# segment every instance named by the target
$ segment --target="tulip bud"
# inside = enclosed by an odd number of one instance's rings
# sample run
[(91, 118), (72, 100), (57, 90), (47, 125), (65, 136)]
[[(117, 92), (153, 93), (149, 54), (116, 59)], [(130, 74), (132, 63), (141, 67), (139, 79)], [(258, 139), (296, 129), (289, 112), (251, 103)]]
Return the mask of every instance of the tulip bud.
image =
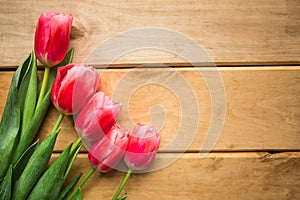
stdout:
[(52, 101), (56, 108), (62, 113), (66, 115), (77, 113), (96, 92), (99, 87), (100, 83), (100, 77), (97, 72), (93, 67), (86, 66), (82, 64), (70, 64), (62, 67), (59, 66), (56, 78), (52, 86), (52, 91), (51, 95)]
[(144, 125), (138, 123), (135, 127), (130, 137), (128, 146), (125, 155), (124, 159), (127, 166), (132, 170), (141, 170), (147, 168), (152, 162), (157, 152), (160, 142), (160, 134), (153, 127)]
[(126, 150), (128, 144), (129, 138), (128, 140), (129, 134), (127, 131), (123, 131), (116, 123), (103, 138), (97, 142), (92, 145), (89, 151), (88, 157), (91, 164), (96, 167), (102, 172), (107, 172), (109, 171), (120, 161), (124, 154)]
[(53, 12), (45, 12), (40, 15), (36, 29), (35, 35), (34, 50), (35, 54), (39, 61), (48, 67), (51, 67), (61, 62), (67, 53), (70, 37), (71, 28), (73, 19), (72, 15), (65, 15)]
[(113, 101), (110, 97), (106, 96), (103, 92), (97, 92), (90, 100), (82, 109), (79, 113), (75, 121), (75, 127), (77, 131), (82, 138), (86, 138), (90, 141), (100, 140), (110, 129), (114, 125), (119, 114), (121, 110), (121, 104)]

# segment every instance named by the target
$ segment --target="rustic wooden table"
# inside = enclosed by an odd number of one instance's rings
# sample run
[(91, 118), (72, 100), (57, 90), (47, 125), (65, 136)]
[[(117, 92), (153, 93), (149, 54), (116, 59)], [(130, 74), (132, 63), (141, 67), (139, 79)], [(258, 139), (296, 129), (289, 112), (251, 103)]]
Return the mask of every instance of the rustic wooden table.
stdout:
[[(129, 199), (300, 199), (300, 39), (300, 0), (265, 0), (242, 1), (236, 0), (208, 1), (203, 0), (177, 1), (139, 1), (135, 0), (123, 1), (52, 1), (48, 0), (38, 2), (2, 0), (0, 8), (0, 49), (1, 55), (0, 70), (0, 113), (2, 113), (12, 75), (16, 67), (32, 49), (35, 26), (40, 13), (44, 11), (55, 11), (74, 14), (74, 20), (70, 46), (75, 48), (74, 63), (81, 63), (102, 42), (119, 33), (137, 28), (152, 27), (165, 28), (180, 32), (191, 38), (204, 48), (218, 68), (222, 78), (226, 95), (226, 116), (224, 126), (220, 136), (211, 152), (203, 159), (199, 159), (199, 151), (211, 124), (212, 112), (211, 94), (203, 78), (196, 69), (180, 56), (153, 49), (140, 50), (129, 53), (114, 61), (102, 75), (101, 89), (109, 95), (115, 95), (118, 82), (136, 66), (147, 63), (150, 67), (139, 68), (134, 75), (136, 79), (144, 79), (153, 76), (171, 77), (175, 72), (185, 78), (194, 93), (199, 110), (199, 121), (194, 140), (188, 148), (178, 148), (171, 151), (159, 151), (157, 163), (167, 157), (183, 154), (175, 162), (159, 170), (144, 174), (133, 174), (123, 192), (129, 195)], [(178, 131), (183, 120), (195, 120), (190, 116), (182, 117), (181, 100), (175, 92), (158, 84), (147, 84), (140, 87), (131, 94), (129, 99), (120, 97), (128, 96), (126, 88), (118, 91), (117, 99), (127, 108), (124, 112), (129, 114), (130, 118), (123, 114), (118, 121), (123, 127), (133, 129), (131, 121), (149, 123), (163, 121), (161, 128), (162, 139), (161, 148), (172, 142)], [(94, 174), (83, 189), (84, 199), (110, 199), (124, 175), (123, 172), (114, 171), (107, 174)], [(69, 117), (64, 119), (53, 157), (57, 157), (58, 153), (78, 137), (73, 127), (73, 119)], [(52, 106), (38, 135), (42, 140), (48, 134), (59, 114)], [(90, 168), (85, 149), (81, 151), (70, 174), (75, 176), (79, 171), (87, 172)], [(159, 105), (164, 109), (162, 113), (149, 111), (153, 105)], [(196, 60), (203, 73), (210, 71), (201, 60)], [(104, 58), (95, 65), (102, 72), (101, 67), (108, 63)], [(188, 124), (185, 128), (186, 135), (195, 130)], [(185, 91), (185, 87), (177, 87), (178, 91)], [(174, 68), (162, 68), (163, 64)]]

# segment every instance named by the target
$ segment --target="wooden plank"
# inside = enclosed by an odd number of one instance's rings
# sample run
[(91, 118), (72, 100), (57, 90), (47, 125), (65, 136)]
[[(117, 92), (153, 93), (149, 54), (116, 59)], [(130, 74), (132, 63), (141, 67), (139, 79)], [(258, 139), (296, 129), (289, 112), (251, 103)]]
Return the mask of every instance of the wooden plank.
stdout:
[[(129, 179), (124, 189), (122, 194), (128, 194), (130, 199), (218, 199), (300, 199), (300, 152), (296, 153), (283, 153), (270, 155), (266, 153), (223, 153), (209, 154), (209, 156), (200, 160), (197, 153), (187, 153), (179, 159), (170, 165), (160, 170), (143, 174), (133, 174)], [(117, 171), (113, 171), (105, 174), (95, 173), (82, 188), (84, 199), (111, 199), (125, 173)], [(86, 173), (90, 168), (86, 154), (80, 154), (76, 160), (71, 171), (70, 177), (73, 177), (80, 172)], [(156, 164), (165, 159), (175, 156), (175, 154), (158, 154)]]
[[(75, 48), (74, 62), (84, 62), (85, 58), (101, 43), (119, 33), (137, 28), (150, 27), (158, 27), (176, 31), (182, 33), (196, 41), (199, 45), (203, 46), (214, 62), (220, 65), (257, 64), (299, 64), (300, 47), (300, 2), (296, 0), (270, 0), (264, 1), (256, 0), (243, 2), (236, 0), (208, 1), (204, 0), (174, 1), (144, 1), (132, 0), (124, 2), (119, 0), (115, 1), (98, 1), (94, 0), (86, 1), (64, 1), (54, 2), (49, 0), (31, 3), (19, 0), (15, 1), (3, 0), (0, 7), (0, 37), (1, 67), (17, 66), (21, 61), (32, 49), (35, 27), (39, 14), (44, 11), (56, 11), (64, 13), (72, 13), (75, 18), (72, 30), (72, 37), (71, 46)], [(120, 66), (139, 63), (161, 63), (173, 65), (186, 65), (187, 61), (176, 55), (159, 50), (146, 49), (129, 53), (117, 59), (114, 63)], [(150, 33), (144, 38), (136, 37), (133, 41), (138, 42), (153, 38)], [(117, 45), (106, 48), (108, 52), (119, 49)], [(106, 65), (108, 61), (104, 58), (97, 63)], [(176, 50), (182, 49), (184, 45), (177, 45)], [(175, 42), (184, 42), (177, 39)], [(195, 61), (204, 62), (201, 59)]]
[[(161, 130), (162, 137), (161, 150), (169, 144), (175, 145), (164, 151), (199, 151), (211, 124), (212, 112), (211, 95), (204, 79), (204, 74), (207, 81), (212, 80), (214, 71), (209, 69), (202, 69), (201, 74), (192, 68), (142, 68), (137, 69), (111, 69), (98, 72), (102, 74), (102, 81), (101, 90), (123, 104), (123, 109), (117, 122), (124, 128), (132, 130), (136, 122), (151, 123), (157, 128)], [(213, 150), (217, 151), (288, 150), (299, 150), (300, 131), (300, 83), (300, 67), (284, 67), (252, 68), (238, 67), (236, 68), (218, 68), (223, 80), (226, 93), (226, 116), (223, 130)], [(66, 117), (62, 124), (62, 130), (57, 142), (55, 149), (60, 152), (70, 142), (76, 140), (77, 135), (73, 127), (73, 117)], [(0, 72), (0, 113), (2, 113), (12, 72)], [(52, 106), (38, 136), (43, 139), (55, 124), (58, 113)], [(199, 108), (199, 113), (189, 111), (185, 118), (182, 114), (188, 109), (194, 109), (196, 104)], [(184, 97), (184, 91), (189, 91), (192, 95)], [(173, 141), (178, 135), (184, 137), (177, 141)], [(176, 85), (183, 83), (181, 78), (187, 81), (186, 85)], [(189, 100), (195, 94), (195, 102)], [(192, 127), (194, 122), (198, 127)], [(184, 146), (190, 142), (191, 146)], [(171, 85), (176, 86), (174, 90)], [(222, 91), (217, 88), (217, 92)], [(170, 88), (165, 86), (169, 84)]]

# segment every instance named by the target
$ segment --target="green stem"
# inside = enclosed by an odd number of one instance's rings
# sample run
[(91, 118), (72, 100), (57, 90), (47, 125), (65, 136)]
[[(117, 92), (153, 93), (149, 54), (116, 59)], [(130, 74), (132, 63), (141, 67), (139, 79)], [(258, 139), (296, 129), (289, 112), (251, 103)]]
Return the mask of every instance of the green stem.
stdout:
[(119, 195), (120, 195), (120, 194), (124, 187), (132, 172), (129, 168), (124, 178), (116, 192), (113, 197), (112, 200), (117, 200)]
[(59, 115), (55, 124), (53, 128), (51, 133), (56, 131), (58, 128), (60, 124), (64, 117), (64, 114), (60, 113), (60, 115)]
[(48, 80), (49, 79), (50, 67), (45, 67), (45, 68), (42, 84), (41, 89), (38, 100), (36, 108), (37, 109), (40, 105), (44, 97), (47, 86)]
[(69, 196), (67, 200), (72, 200), (76, 194), (78, 189), (81, 188), (92, 175), (95, 171), (95, 168), (92, 168), (86, 175), (78, 185), (77, 185)]
[(81, 140), (80, 136), (75, 143), (74, 142), (71, 148), (70, 153), (70, 154), (74, 154), (73, 153), (76, 149), (79, 144), (80, 144)]

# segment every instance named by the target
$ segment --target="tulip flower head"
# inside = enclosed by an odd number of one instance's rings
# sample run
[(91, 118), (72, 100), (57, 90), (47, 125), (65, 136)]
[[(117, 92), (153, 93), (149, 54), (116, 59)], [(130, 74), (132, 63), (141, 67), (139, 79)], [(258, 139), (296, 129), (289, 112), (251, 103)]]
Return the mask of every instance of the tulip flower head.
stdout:
[(84, 139), (86, 139), (89, 141), (93, 141), (100, 140), (104, 135), (108, 133), (108, 132), (115, 123), (118, 116), (121, 110), (121, 104), (112, 100), (111, 98), (107, 96), (102, 92), (97, 92), (90, 100), (82, 109), (79, 113), (75, 121), (75, 127), (80, 136)]
[(70, 37), (71, 28), (73, 19), (72, 15), (65, 15), (54, 12), (45, 12), (40, 15), (36, 29), (35, 35), (34, 50), (35, 54), (39, 61), (48, 67), (52, 67), (61, 62), (67, 53)]
[(97, 142), (92, 145), (89, 151), (88, 157), (91, 164), (95, 167), (102, 172), (107, 172), (111, 170), (120, 161), (124, 154), (126, 150), (128, 144), (129, 138), (129, 134), (127, 131), (123, 131), (116, 123), (103, 138)]
[(135, 127), (130, 137), (128, 147), (124, 157), (125, 162), (129, 169), (134, 170), (142, 170), (147, 168), (152, 162), (155, 157), (156, 154), (159, 147), (160, 141), (160, 134), (153, 127), (145, 125), (138, 123)]
[(52, 101), (56, 108), (62, 113), (66, 115), (77, 113), (88, 101), (96, 92), (100, 85), (100, 77), (95, 69), (92, 67), (87, 66), (83, 64), (70, 64), (62, 67), (59, 67), (56, 78), (52, 86), (52, 91), (51, 95)]

